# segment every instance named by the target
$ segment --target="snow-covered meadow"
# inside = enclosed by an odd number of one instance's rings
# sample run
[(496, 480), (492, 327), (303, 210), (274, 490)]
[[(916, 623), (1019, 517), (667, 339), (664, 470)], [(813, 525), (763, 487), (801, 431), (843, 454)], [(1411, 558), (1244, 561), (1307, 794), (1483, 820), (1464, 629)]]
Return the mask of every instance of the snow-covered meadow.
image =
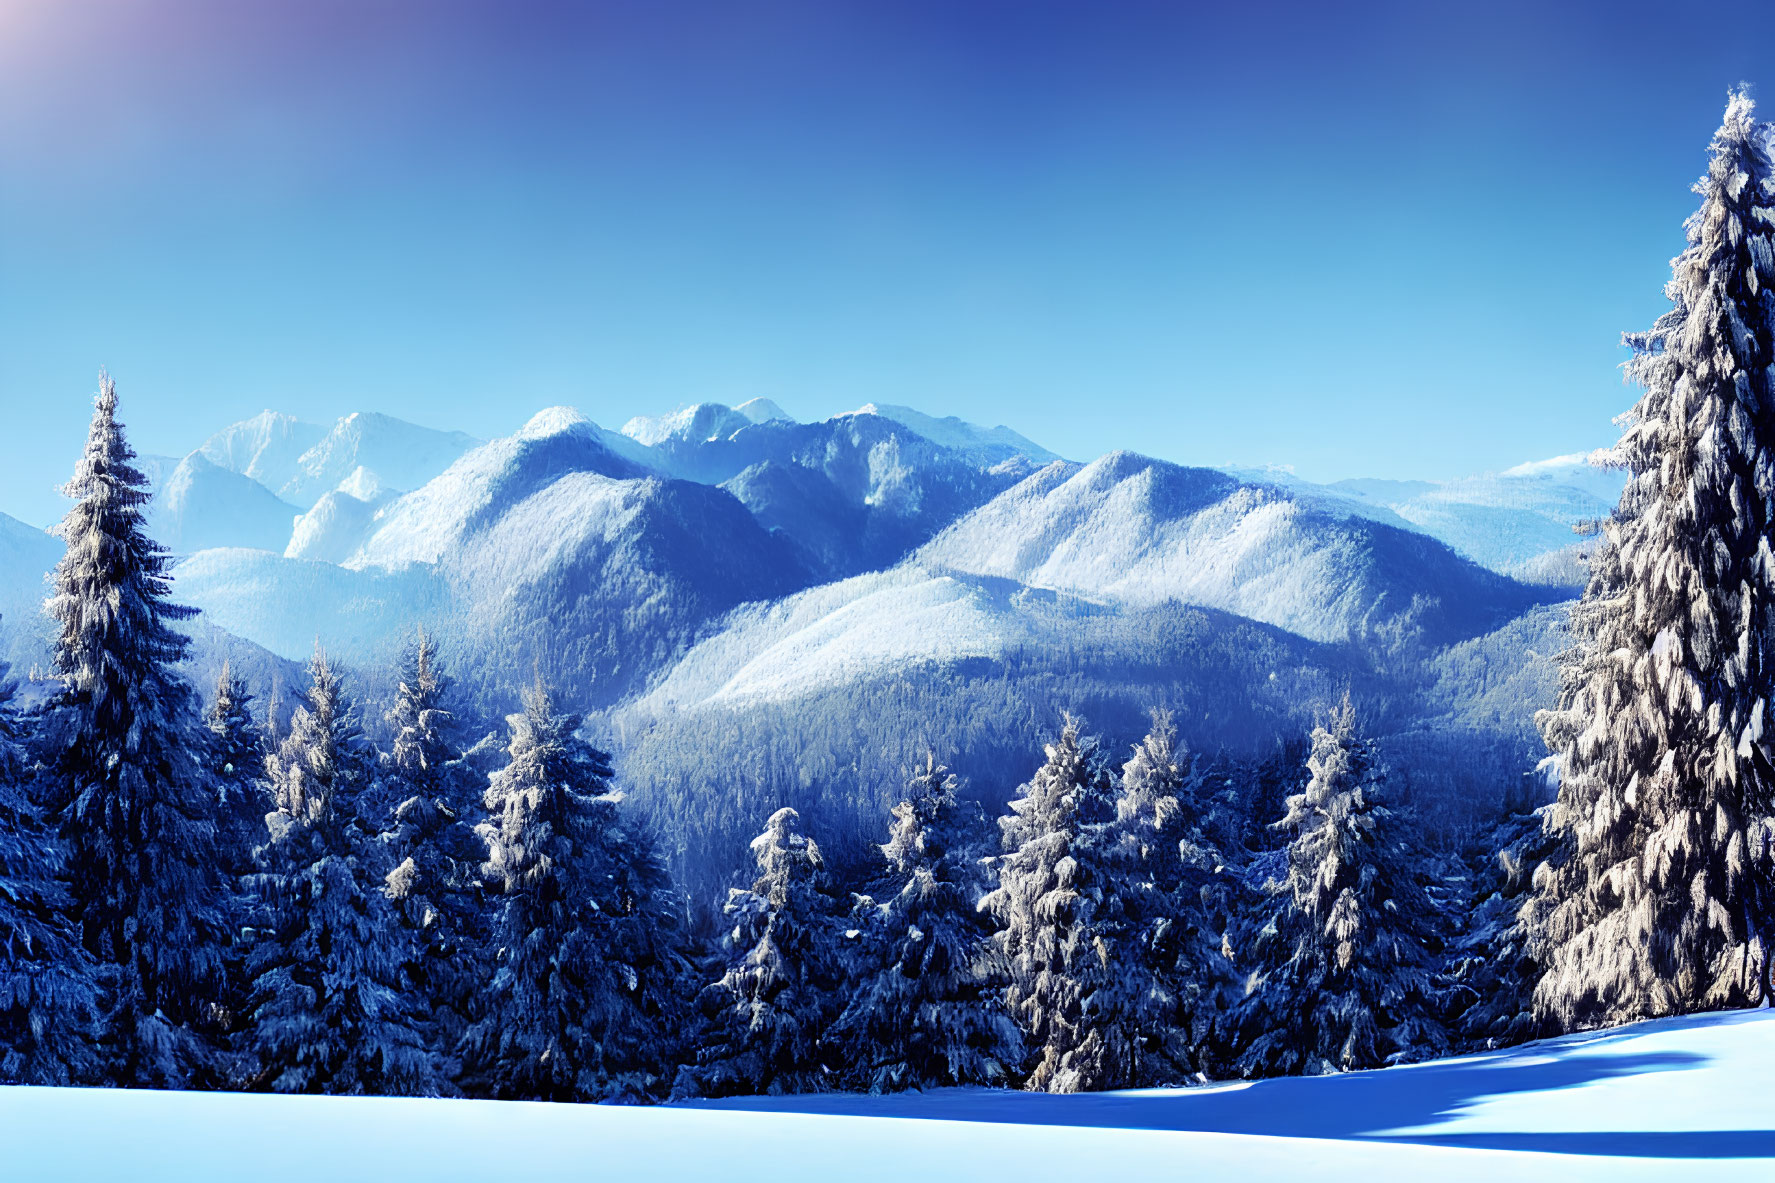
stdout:
[(1765, 1180), (1775, 1175), (1775, 1120), (1768, 1103), (1769, 1064), (1775, 1060), (1775, 1012), (1767, 1009), (1650, 1022), (1484, 1054), (1378, 1071), (1179, 1089), (1068, 1096), (970, 1088), (876, 1097), (841, 1094), (739, 1099), (693, 1106), (624, 1107), (505, 1102), (20, 1088), (0, 1089), (8, 1180), (122, 1179), (187, 1183), (384, 1180), (772, 1180), (1091, 1180), (1500, 1180)]

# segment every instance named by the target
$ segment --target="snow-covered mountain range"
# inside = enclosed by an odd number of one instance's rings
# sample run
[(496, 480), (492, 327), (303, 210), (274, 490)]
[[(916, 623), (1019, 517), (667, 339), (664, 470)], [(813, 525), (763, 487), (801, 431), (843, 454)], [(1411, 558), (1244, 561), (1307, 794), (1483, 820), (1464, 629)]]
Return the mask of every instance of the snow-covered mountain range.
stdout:
[[(923, 634), (933, 612), (967, 613), (959, 579), (983, 576), (1097, 605), (1140, 608), (1170, 601), (1224, 610), (1325, 642), (1396, 633), (1442, 643), (1479, 634), (1545, 597), (1500, 574), (1569, 586), (1582, 575), (1572, 525), (1608, 513), (1622, 480), (1574, 455), (1445, 483), (1358, 480), (1315, 486), (1284, 471), (1194, 470), (1122, 452), (1079, 466), (1004, 427), (985, 428), (901, 406), (872, 404), (818, 423), (798, 423), (765, 398), (732, 407), (706, 402), (605, 430), (569, 408), (543, 410), (513, 434), (487, 443), (365, 412), (323, 426), (271, 411), (220, 429), (184, 459), (145, 461), (157, 478), (150, 531), (183, 559), (179, 591), (220, 626), (287, 658), (300, 658), (317, 639), (350, 660), (377, 660), (405, 626), (442, 615), (474, 637), (497, 637), (504, 657), (520, 635), (563, 613), (598, 636), (552, 638), (556, 650), (577, 653), (611, 684), (598, 698), (639, 691), (728, 610), (832, 583), (831, 589), (782, 609), (799, 618), (810, 604), (858, 599), (844, 614), (874, 620), (877, 631), (984, 653), (986, 630), (949, 623)], [(59, 547), (53, 538), (7, 519), (0, 543), (8, 548), (0, 610), (22, 626)], [(882, 600), (887, 586), (921, 590)]]
[[(852, 777), (855, 802), (886, 794), (919, 744), (963, 745), (940, 734), (950, 725), (969, 731), (961, 769), (986, 779), (1059, 708), (1086, 705), (1116, 735), (1157, 702), (1179, 708), (1193, 745), (1255, 750), (1302, 727), (1342, 687), (1361, 687), (1397, 734), (1434, 747), (1448, 728), (1483, 731), (1500, 767), (1525, 756), (1534, 701), (1479, 708), (1502, 660), (1544, 689), (1549, 626), (1523, 614), (1572, 594), (1584, 571), (1573, 524), (1608, 513), (1621, 479), (1571, 456), (1443, 483), (1356, 480), (1316, 486), (1285, 472), (1189, 468), (1121, 451), (1081, 465), (1012, 432), (879, 404), (807, 424), (757, 399), (735, 408), (707, 403), (605, 429), (569, 407), (543, 409), (510, 435), (483, 442), (365, 412), (322, 426), (270, 411), (220, 430), (183, 459), (143, 458), (156, 484), (149, 529), (177, 555), (176, 595), (203, 611), (198, 662), (219, 645), (271, 672), (321, 646), (358, 669), (384, 670), (416, 625), (435, 631), (462, 686), (490, 717), (504, 711), (517, 687), (539, 672), (601, 717), (641, 794), (700, 778), (717, 794), (822, 792), (814, 780)], [(14, 661), (42, 655), (44, 574), (61, 552), (55, 536), (0, 516), (0, 628)], [(743, 787), (714, 755), (742, 742), (785, 766), (753, 771)], [(1433, 658), (1443, 673), (1409, 674)]]
[[(1190, 469), (1121, 452), (1078, 466), (1005, 427), (984, 428), (898, 406), (872, 405), (817, 423), (798, 423), (764, 398), (734, 408), (705, 403), (605, 430), (569, 408), (543, 410), (513, 434), (487, 443), (362, 412), (326, 427), (270, 411), (222, 429), (160, 476), (150, 529), (182, 557), (180, 591), (223, 627), (294, 659), (320, 640), (361, 661), (381, 652), (369, 639), (440, 612), (479, 630), (510, 631), (540, 605), (615, 600), (612, 579), (651, 594), (619, 612), (640, 635), (696, 633), (716, 612), (875, 571), (991, 577), (1101, 605), (1144, 607), (1171, 600), (1225, 610), (1326, 642), (1405, 628), (1439, 641), (1475, 635), (1544, 596), (1497, 577), (1571, 548), (1573, 523), (1605, 514), (1619, 479), (1570, 457), (1449, 483), (1358, 481), (1313, 486), (1277, 469), (1259, 473)], [(609, 662), (634, 689), (636, 662), (614, 624)], [(53, 555), (54, 542), (37, 537), (27, 568)], [(27, 607), (30, 596), (11, 587), (4, 607)]]

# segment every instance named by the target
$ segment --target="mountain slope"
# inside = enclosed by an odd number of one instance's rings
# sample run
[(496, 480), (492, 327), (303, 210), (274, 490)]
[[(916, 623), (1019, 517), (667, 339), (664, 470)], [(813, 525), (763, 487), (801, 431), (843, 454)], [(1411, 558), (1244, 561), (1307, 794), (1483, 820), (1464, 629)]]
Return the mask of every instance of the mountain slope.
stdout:
[(149, 535), (173, 553), (184, 554), (215, 547), (243, 547), (281, 552), (290, 539), (293, 524), (301, 510), (277, 497), (257, 481), (216, 464), (201, 449), (184, 458), (156, 489), (146, 517)]
[(614, 478), (639, 478), (647, 470), (610, 450), (596, 426), (572, 408), (556, 407), (538, 413), (516, 434), (483, 444), (466, 453), (435, 477), (378, 511), (366, 538), (347, 565), (393, 567), (412, 562), (435, 563), (461, 546), (469, 535), (560, 476), (573, 472), (594, 472)]
[(291, 476), (277, 491), (286, 499), (306, 509), (360, 468), (368, 469), (385, 489), (414, 489), (432, 479), (478, 442), (464, 433), (425, 428), (381, 414), (360, 412), (346, 416), (298, 458)]
[(1019, 457), (991, 468), (881, 416), (859, 413), (810, 424), (781, 420), (745, 424), (729, 434), (700, 439), (700, 433), (663, 438), (652, 447), (670, 471), (683, 478), (709, 484), (724, 484), (769, 526), (789, 538), (825, 579), (888, 568), (962, 514), (980, 505), (1030, 472), (1030, 462)]
[(1547, 597), (1461, 558), (1431, 539), (1350, 513), (1334, 513), (1274, 487), (1244, 483), (1216, 470), (1183, 468), (1127, 453), (1113, 453), (1085, 466), (1051, 465), (957, 522), (920, 550), (919, 559), (932, 567), (1014, 579), (1027, 584), (1138, 606), (1173, 600), (1223, 609), (1322, 641), (1417, 639), (1435, 645), (1479, 634)]
[(376, 507), (377, 489), (364, 473), (323, 498), (303, 519), (286, 557), (220, 549), (195, 554), (177, 570), (177, 592), (223, 627), (288, 658), (304, 655), (318, 639), (346, 662), (385, 662), (411, 626), (423, 624), (441, 634), (453, 664), (486, 702), (500, 702), (539, 672), (582, 703), (609, 702), (634, 689), (691, 643), (708, 621), (746, 600), (776, 598), (806, 585), (809, 575), (785, 541), (763, 529), (734, 497), (717, 488), (658, 477), (609, 449), (599, 428), (568, 408), (540, 412), (519, 432), (475, 448), (426, 485)]
[(608, 704), (638, 689), (700, 636), (707, 623), (745, 601), (775, 599), (805, 586), (809, 577), (781, 539), (768, 533), (726, 492), (695, 483), (655, 478), (617, 479), (595, 472), (570, 472), (552, 480), (486, 524), (439, 565), (465, 610), (463, 628), (475, 647), (473, 662), (487, 684), (515, 691), (535, 661), (566, 691), (589, 703)]
[(267, 410), (250, 419), (232, 424), (211, 436), (197, 451), (216, 465), (249, 478), (274, 491), (282, 488), (297, 477), (299, 459), (326, 436), (328, 428), (299, 420), (292, 416)]
[(302, 661), (312, 654), (317, 643), (348, 664), (390, 660), (415, 625), (437, 626), (453, 614), (448, 594), (434, 571), (420, 566), (395, 572), (350, 570), (330, 563), (293, 559), (259, 550), (220, 548), (196, 552), (173, 569), (175, 599), (200, 609), (203, 620), (289, 660)]
[(357, 551), (372, 528), (378, 511), (398, 494), (384, 489), (370, 470), (360, 467), (336, 488), (321, 497), (314, 506), (295, 520), (284, 554), (289, 558), (310, 559), (342, 564)]
[(1573, 524), (1607, 517), (1616, 507), (1625, 481), (1621, 471), (1591, 467), (1583, 454), (1521, 465), (1507, 470), (1443, 483), (1432, 490), (1393, 504), (1391, 508), (1417, 528), (1444, 541), (1490, 568), (1511, 573), (1521, 572), (1539, 558), (1576, 547)]
[(44, 652), (50, 626), (40, 609), (49, 592), (48, 577), (66, 549), (60, 538), (0, 512), (0, 658), (20, 663), (33, 660)]
[(1064, 710), (1080, 711), (1117, 752), (1142, 734), (1153, 706), (1171, 708), (1192, 751), (1252, 756), (1271, 753), (1310, 731), (1312, 714), (1349, 688), (1364, 702), (1384, 706), (1388, 696), (1354, 653), (1224, 613), (1171, 602), (1149, 607), (1102, 606), (996, 579), (937, 572), (912, 563), (807, 590), (774, 602), (746, 604), (729, 613), (641, 696), (603, 719), (624, 785), (681, 843), (678, 872), (701, 889), (715, 890), (744, 868), (748, 812), (768, 806), (794, 805), (837, 851), (866, 850), (904, 786), (905, 773), (931, 749), (966, 781), (966, 792), (994, 816), (1034, 765)]
[(632, 417), (621, 429), (622, 435), (642, 445), (651, 447), (668, 441), (694, 443), (726, 438), (746, 426), (776, 421), (793, 422), (774, 402), (765, 398), (755, 398), (734, 407), (712, 402), (696, 403), (662, 415)]
[(1352, 479), (1321, 485), (1301, 480), (1285, 469), (1223, 470), (1243, 480), (1280, 485), (1300, 497), (1334, 507), (1339, 504), (1373, 519), (1428, 534), (1491, 570), (1541, 584), (1579, 589), (1588, 575), (1581, 557), (1587, 546), (1574, 537), (1574, 525), (1608, 516), (1617, 505), (1626, 479), (1620, 470), (1594, 466), (1588, 454), (1572, 454), (1444, 482)]
[(879, 416), (907, 427), (929, 440), (964, 455), (987, 467), (1019, 456), (1042, 466), (1063, 458), (1003, 425), (985, 428), (951, 416), (937, 418), (903, 405), (869, 403), (853, 414)]

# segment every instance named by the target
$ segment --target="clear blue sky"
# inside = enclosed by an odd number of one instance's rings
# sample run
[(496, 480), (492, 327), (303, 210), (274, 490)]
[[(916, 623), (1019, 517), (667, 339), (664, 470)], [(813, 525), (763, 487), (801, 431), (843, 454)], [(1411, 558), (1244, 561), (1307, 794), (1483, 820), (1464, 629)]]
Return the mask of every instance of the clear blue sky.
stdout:
[(1125, 447), (1189, 463), (1291, 463), (1305, 476), (1444, 477), (1607, 443), (1632, 394), (1619, 383), (1620, 331), (1650, 324), (1729, 84), (1758, 79), (1775, 39), (1775, 10), (1745, 5), (1703, 20), (1691, 4), (1153, 4), (860, 0), (536, 3), (0, 0), (0, 509), (39, 523), (57, 518), (101, 363), (115, 373), (138, 448), (182, 454), (219, 425), (271, 406), (320, 420), (364, 408), (486, 436), (510, 431), (539, 406), (568, 401), (606, 424), (691, 401), (768, 396), (804, 419), (885, 400), (1015, 428), (1074, 457)]

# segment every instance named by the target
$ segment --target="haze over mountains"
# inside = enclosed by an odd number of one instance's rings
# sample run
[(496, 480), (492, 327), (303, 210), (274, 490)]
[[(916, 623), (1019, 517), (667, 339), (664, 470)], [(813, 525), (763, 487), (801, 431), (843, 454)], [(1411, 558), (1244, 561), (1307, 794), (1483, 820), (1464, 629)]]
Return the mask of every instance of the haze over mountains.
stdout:
[[(1313, 486), (1288, 473), (1189, 468), (1123, 451), (1077, 464), (1016, 433), (882, 404), (806, 424), (760, 399), (734, 408), (707, 403), (605, 429), (565, 406), (541, 410), (511, 435), (484, 442), (363, 412), (326, 427), (270, 411), (220, 430), (184, 459), (144, 458), (157, 483), (150, 530), (178, 556), (176, 595), (203, 611), (199, 653), (224, 645), (275, 679), (319, 645), (376, 680), (417, 625), (435, 631), (474, 708), (495, 718), (538, 672), (624, 737), (626, 772), (642, 792), (698, 776), (720, 797), (792, 796), (827, 776), (860, 783), (818, 789), (865, 815), (923, 743), (944, 744), (947, 723), (969, 732), (970, 754), (950, 753), (961, 770), (987, 779), (1061, 709), (1089, 709), (1114, 737), (1155, 704), (1178, 708), (1198, 749), (1257, 750), (1286, 736), (1342, 687), (1360, 687), (1397, 737), (1464, 726), (1484, 688), (1451, 681), (1442, 654), (1481, 644), (1539, 678), (1553, 640), (1532, 609), (1570, 596), (1584, 572), (1573, 523), (1608, 513), (1621, 480), (1572, 456), (1446, 483), (1358, 481)], [(0, 516), (0, 611), (15, 660), (41, 654), (43, 576), (61, 549), (55, 537)], [(1501, 760), (1530, 757), (1532, 701), (1506, 706), (1482, 725)], [(770, 765), (774, 751), (784, 766), (736, 773), (718, 753)], [(1431, 683), (1441, 686), (1434, 710), (1411, 699)]]

